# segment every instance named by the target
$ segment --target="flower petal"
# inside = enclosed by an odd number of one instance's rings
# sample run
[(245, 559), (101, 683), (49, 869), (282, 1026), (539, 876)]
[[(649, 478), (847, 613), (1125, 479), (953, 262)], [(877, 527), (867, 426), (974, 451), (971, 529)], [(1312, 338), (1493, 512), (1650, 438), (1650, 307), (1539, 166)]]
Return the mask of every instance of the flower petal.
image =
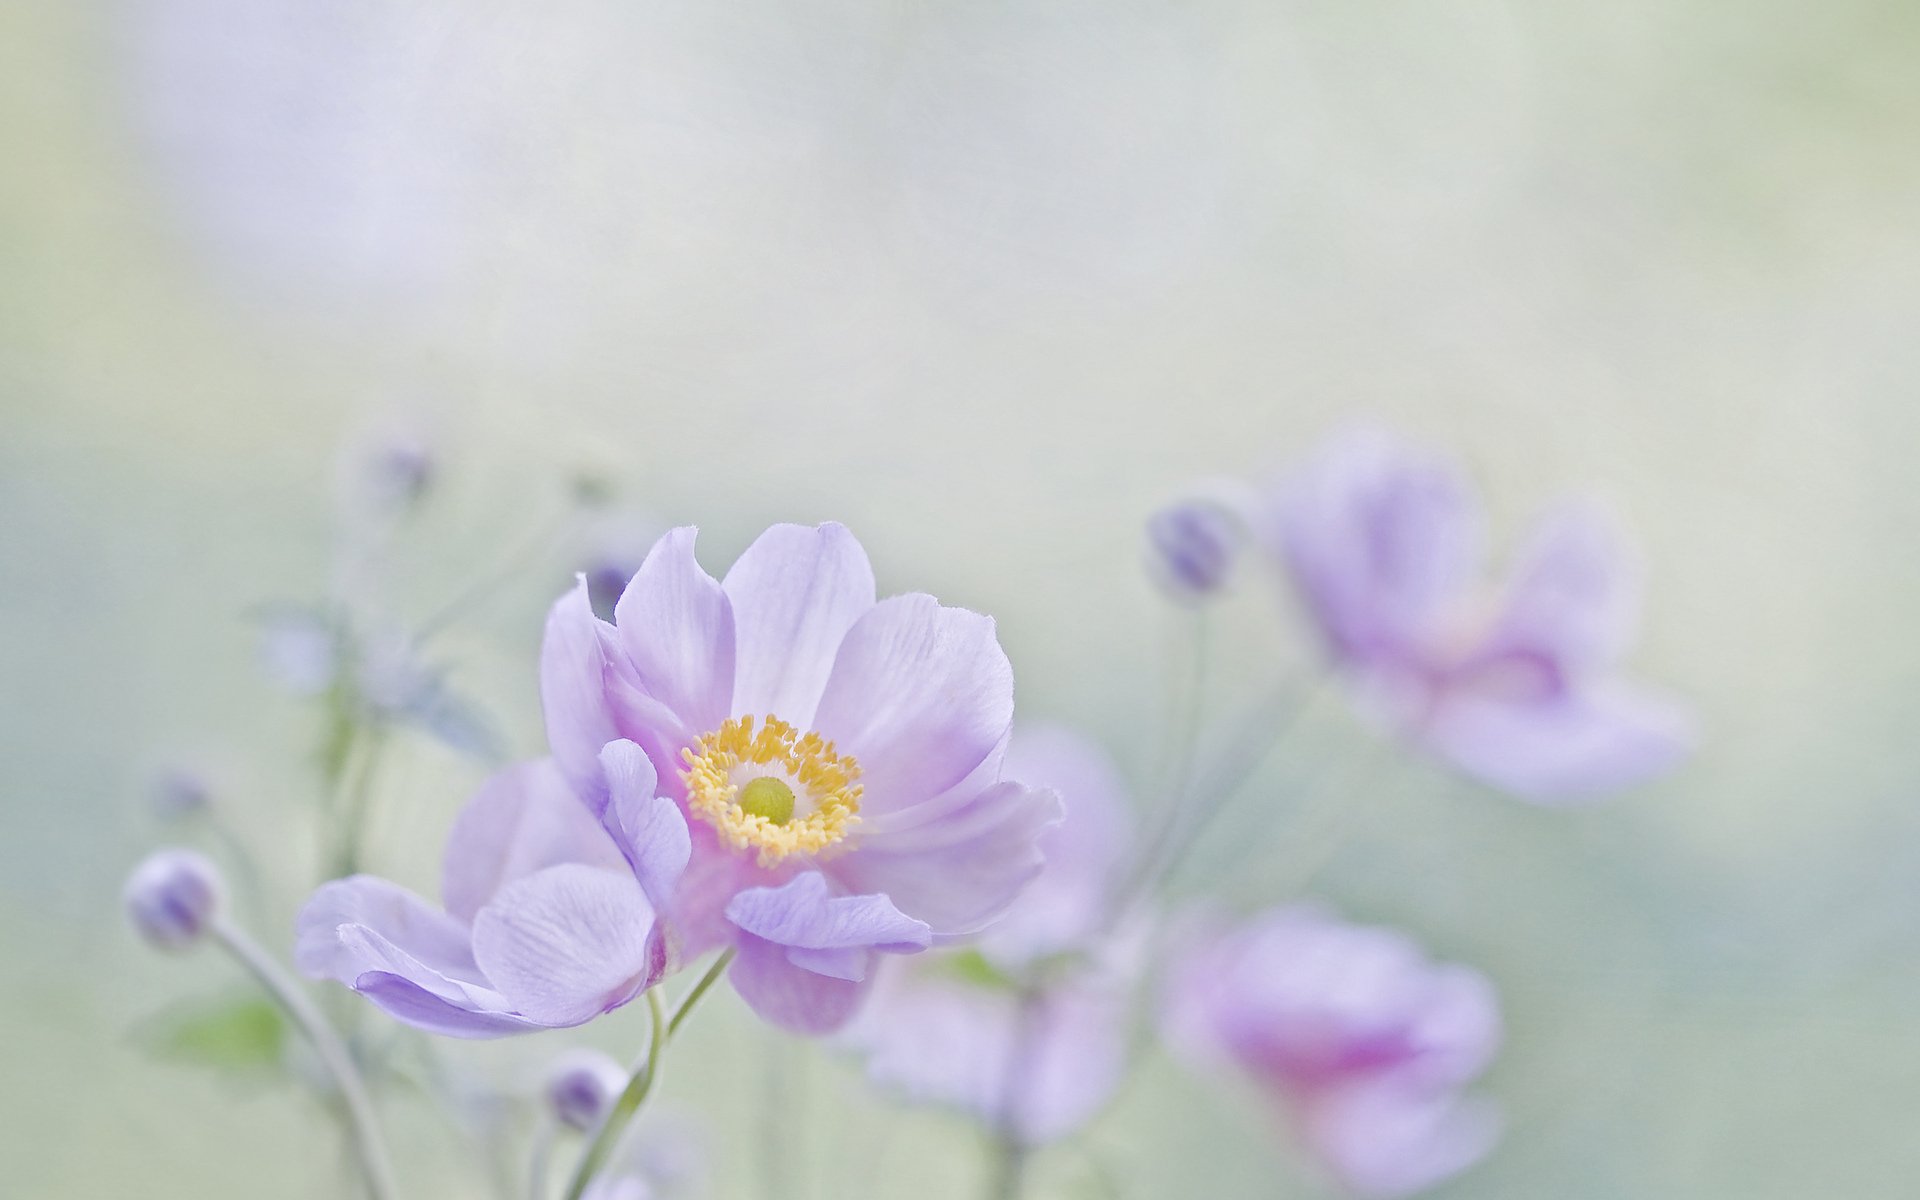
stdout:
[(666, 910), (689, 861), (692, 845), (686, 817), (672, 800), (656, 794), (658, 778), (651, 761), (637, 744), (625, 740), (609, 743), (599, 754), (608, 783), (610, 802), (604, 819), (656, 913)]
[(876, 603), (872, 569), (860, 544), (844, 526), (830, 523), (815, 527), (786, 524), (772, 526), (743, 553), (728, 572), (722, 585), (733, 610), (737, 667), (732, 699), (733, 714), (776, 716), (803, 729), (810, 728), (841, 642), (856, 620)]
[(744, 933), (738, 938), (738, 951), (728, 975), (736, 991), (759, 1016), (773, 1024), (796, 1034), (815, 1035), (830, 1033), (844, 1026), (858, 1009), (869, 985), (866, 981), (850, 981), (810, 971), (789, 961), (784, 946)]
[(295, 963), (309, 977), (333, 979), (351, 986), (366, 971), (383, 971), (404, 976), (437, 995), (464, 1002), (488, 986), (471, 953), (467, 928), (408, 890), (375, 876), (360, 875), (324, 884), (311, 896), (296, 918)]
[(615, 606), (616, 630), (642, 691), (677, 716), (692, 734), (714, 729), (728, 716), (734, 683), (735, 634), (732, 610), (720, 585), (700, 567), (694, 556), (696, 529), (686, 526), (669, 532), (657, 542)]
[(1543, 702), (1519, 703), (1469, 696), (1450, 697), (1436, 713), (1423, 734), (1430, 745), (1464, 771), (1517, 796), (1543, 804), (1571, 804), (1597, 799), (1609, 792), (1643, 782), (1675, 766), (1691, 748), (1691, 724), (1683, 712), (1665, 700), (1618, 684), (1592, 687)]
[(687, 821), (693, 850), (669, 908), (663, 914), (677, 940), (677, 952), (688, 960), (716, 947), (728, 945), (735, 940), (737, 929), (726, 919), (725, 909), (736, 894), (749, 887), (777, 887), (791, 877), (792, 868), (760, 869), (753, 857), (730, 849), (720, 842), (711, 824), (697, 819)]
[(1011, 668), (997, 641), (991, 619), (965, 610), (943, 607), (930, 596), (916, 594), (883, 599), (852, 625), (839, 651), (815, 717), (814, 728), (860, 761), (863, 809), (882, 815), (936, 796), (972, 771), (994, 750), (1010, 727), (1013, 709)]
[(1543, 516), (1516, 560), (1506, 591), (1504, 606), (1490, 640), (1493, 653), (1541, 655), (1568, 672), (1610, 665), (1624, 652), (1637, 623), (1640, 594), (1640, 571), (1616, 522), (1598, 506), (1567, 504)]
[(579, 796), (597, 810), (605, 804), (597, 758), (600, 747), (621, 736), (607, 692), (611, 655), (617, 653), (612, 628), (594, 617), (584, 578), (578, 578), (574, 587), (554, 603), (547, 616), (540, 660), (541, 698), (550, 750), (558, 766)]
[(1060, 793), (1065, 818), (1042, 835), (1040, 843), (1046, 866), (1007, 915), (982, 933), (980, 949), (1002, 967), (1014, 967), (1073, 948), (1107, 922), (1132, 835), (1126, 787), (1110, 757), (1094, 742), (1069, 729), (1043, 726), (1016, 730), (1003, 766), (1007, 776), (1031, 787), (1049, 787)]
[(613, 840), (576, 797), (552, 760), (545, 759), (511, 766), (487, 780), (456, 817), (443, 857), (442, 894), (448, 913), (467, 924), (501, 887), (543, 868), (571, 861), (609, 869), (622, 868), (624, 860)]
[(957, 1107), (993, 1129), (1013, 1127), (1027, 1145), (1039, 1145), (1070, 1134), (1097, 1113), (1115, 1091), (1124, 1073), (1129, 1028), (1125, 989), (1085, 987), (1075, 983), (1047, 988), (1023, 1006), (1018, 992), (978, 986), (941, 974), (939, 964), (931, 957), (886, 964), (877, 974), (873, 993), (845, 1033), (848, 1043), (864, 1053), (870, 1079), (915, 1100)]
[(899, 832), (863, 838), (857, 849), (825, 867), (850, 892), (884, 894), (903, 912), (927, 923), (938, 936), (975, 933), (1002, 915), (1041, 870), (1045, 861), (1039, 843), (1045, 832), (1061, 820), (1063, 810), (1057, 793), (1008, 781), (983, 789), (972, 801), (937, 820)]
[(1306, 1138), (1316, 1154), (1347, 1188), (1362, 1196), (1386, 1200), (1422, 1192), (1470, 1167), (1487, 1153), (1499, 1137), (1501, 1122), (1490, 1104), (1451, 1093), (1410, 1090), (1389, 1082), (1345, 1088), (1315, 1100), (1306, 1113)]
[(1346, 659), (1404, 655), (1426, 640), (1479, 576), (1484, 545), (1481, 512), (1465, 479), (1450, 461), (1422, 453), (1381, 432), (1369, 429), (1350, 432), (1332, 439), (1280, 492), (1270, 537), (1335, 653)]
[(901, 914), (884, 895), (833, 896), (825, 876), (812, 871), (799, 874), (782, 886), (749, 888), (736, 895), (726, 906), (726, 917), (745, 932), (779, 945), (814, 950), (869, 948), (884, 952), (907, 953), (927, 948), (931, 934), (926, 924)]
[(664, 966), (659, 945), (652, 937), (654, 914), (638, 884), (629, 873), (565, 863), (530, 875), (504, 887), (476, 917), (473, 932), (474, 957), (487, 977), (518, 1013), (547, 1026), (576, 1025), (625, 1002), (654, 980)]
[(466, 1009), (436, 995), (401, 975), (384, 972), (366, 972), (353, 983), (354, 989), (396, 1020), (427, 1032), (446, 1036), (475, 1039), (499, 1037), (548, 1028), (507, 1012)]

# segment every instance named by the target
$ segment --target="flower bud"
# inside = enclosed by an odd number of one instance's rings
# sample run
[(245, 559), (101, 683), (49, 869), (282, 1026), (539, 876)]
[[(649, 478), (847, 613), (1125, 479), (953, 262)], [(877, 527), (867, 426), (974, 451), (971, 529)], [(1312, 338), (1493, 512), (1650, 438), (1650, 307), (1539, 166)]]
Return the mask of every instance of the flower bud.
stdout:
[(555, 1062), (548, 1076), (545, 1095), (555, 1119), (580, 1132), (590, 1131), (599, 1125), (629, 1081), (628, 1073), (607, 1055), (594, 1050), (575, 1050), (562, 1055)]
[(605, 621), (613, 622), (616, 603), (637, 569), (637, 564), (611, 558), (601, 558), (588, 566), (583, 572), (587, 585), (590, 605), (596, 616)]
[(1147, 521), (1150, 566), (1159, 583), (1176, 599), (1191, 602), (1203, 600), (1227, 585), (1249, 534), (1245, 520), (1232, 504), (1220, 499), (1192, 498), (1163, 507)]
[(150, 943), (168, 951), (187, 947), (203, 936), (214, 916), (224, 903), (225, 888), (217, 868), (201, 853), (172, 847), (151, 854), (131, 873), (122, 895), (129, 919), (138, 933)]
[(372, 448), (362, 466), (365, 484), (370, 500), (382, 511), (399, 512), (412, 508), (423, 499), (433, 482), (437, 466), (432, 450), (422, 439), (397, 433)]
[(210, 789), (204, 777), (190, 769), (175, 767), (161, 772), (152, 782), (150, 796), (151, 809), (161, 819), (170, 821), (183, 819), (206, 809), (210, 802)]

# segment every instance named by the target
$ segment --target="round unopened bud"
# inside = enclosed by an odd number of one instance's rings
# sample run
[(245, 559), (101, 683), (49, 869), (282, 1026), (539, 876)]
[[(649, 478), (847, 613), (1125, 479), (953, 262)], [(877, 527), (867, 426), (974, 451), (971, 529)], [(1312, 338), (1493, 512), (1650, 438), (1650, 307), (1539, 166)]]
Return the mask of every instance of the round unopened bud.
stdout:
[(619, 1064), (605, 1054), (591, 1050), (576, 1050), (565, 1053), (556, 1060), (548, 1076), (545, 1095), (555, 1119), (576, 1130), (586, 1132), (598, 1127), (629, 1082), (629, 1075)]
[(141, 936), (157, 947), (171, 950), (185, 948), (201, 938), (224, 902), (225, 888), (218, 870), (205, 856), (190, 850), (170, 848), (152, 854), (131, 873), (122, 895), (130, 922)]
[(423, 440), (407, 435), (396, 435), (373, 447), (363, 467), (370, 499), (382, 509), (392, 511), (411, 508), (423, 499), (433, 482), (437, 466), (433, 451)]
[(1198, 601), (1218, 592), (1229, 582), (1248, 537), (1248, 526), (1238, 507), (1223, 499), (1191, 498), (1170, 505), (1153, 514), (1146, 523), (1151, 565), (1158, 582), (1176, 599)]
[(590, 605), (596, 616), (605, 621), (613, 622), (617, 603), (637, 569), (637, 564), (609, 557), (596, 560), (582, 572), (586, 581)]
[(204, 777), (190, 769), (175, 767), (163, 771), (153, 780), (150, 796), (151, 805), (155, 814), (164, 820), (180, 820), (208, 808), (211, 796), (210, 789)]

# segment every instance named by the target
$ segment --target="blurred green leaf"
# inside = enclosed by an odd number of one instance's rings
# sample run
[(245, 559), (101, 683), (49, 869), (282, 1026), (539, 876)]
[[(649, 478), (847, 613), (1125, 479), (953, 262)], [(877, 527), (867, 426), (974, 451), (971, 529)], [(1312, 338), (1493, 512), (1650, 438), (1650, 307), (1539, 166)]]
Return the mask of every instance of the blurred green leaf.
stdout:
[(135, 1040), (154, 1057), (230, 1071), (277, 1069), (282, 1062), (289, 1031), (285, 1016), (270, 1002), (257, 996), (191, 1001), (155, 1015), (136, 1029)]

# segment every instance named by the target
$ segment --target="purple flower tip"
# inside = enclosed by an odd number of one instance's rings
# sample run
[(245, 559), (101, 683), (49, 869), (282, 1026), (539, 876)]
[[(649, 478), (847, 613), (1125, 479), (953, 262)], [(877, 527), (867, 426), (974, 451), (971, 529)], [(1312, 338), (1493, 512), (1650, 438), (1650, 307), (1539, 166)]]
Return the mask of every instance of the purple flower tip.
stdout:
[(1174, 503), (1155, 512), (1146, 523), (1150, 567), (1157, 581), (1173, 598), (1188, 602), (1201, 601), (1227, 586), (1248, 540), (1248, 524), (1238, 507), (1222, 499), (1194, 498)]
[(224, 902), (225, 888), (218, 869), (205, 856), (190, 850), (168, 847), (149, 856), (130, 875), (122, 895), (130, 922), (141, 936), (156, 947), (169, 950), (183, 949), (199, 940)]
[(545, 1098), (554, 1117), (564, 1125), (581, 1132), (593, 1130), (599, 1125), (629, 1081), (629, 1074), (610, 1057), (596, 1050), (573, 1050), (559, 1057), (550, 1069), (545, 1088)]
[(210, 804), (211, 792), (205, 778), (197, 772), (183, 768), (171, 768), (162, 772), (154, 779), (150, 794), (150, 800), (154, 813), (164, 820), (177, 820), (204, 809)]
[(395, 437), (376, 447), (365, 464), (365, 479), (370, 498), (379, 508), (395, 511), (407, 509), (419, 503), (430, 488), (436, 472), (436, 462), (432, 451), (424, 442), (410, 437)]

